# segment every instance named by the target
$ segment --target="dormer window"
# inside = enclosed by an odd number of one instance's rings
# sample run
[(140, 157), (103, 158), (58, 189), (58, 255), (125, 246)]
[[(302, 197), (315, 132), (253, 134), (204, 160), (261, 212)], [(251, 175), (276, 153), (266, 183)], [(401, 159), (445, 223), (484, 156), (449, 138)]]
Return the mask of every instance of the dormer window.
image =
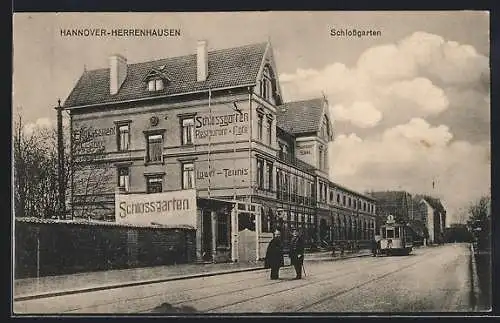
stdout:
[(144, 76), (143, 80), (147, 85), (148, 92), (149, 91), (158, 91), (163, 90), (170, 80), (170, 79), (166, 73), (165, 70), (166, 69), (165, 65), (162, 65), (157, 67), (153, 67), (151, 71), (147, 74)]
[(148, 90), (151, 91), (156, 91), (163, 90), (164, 88), (163, 80), (161, 79), (150, 79), (148, 82)]

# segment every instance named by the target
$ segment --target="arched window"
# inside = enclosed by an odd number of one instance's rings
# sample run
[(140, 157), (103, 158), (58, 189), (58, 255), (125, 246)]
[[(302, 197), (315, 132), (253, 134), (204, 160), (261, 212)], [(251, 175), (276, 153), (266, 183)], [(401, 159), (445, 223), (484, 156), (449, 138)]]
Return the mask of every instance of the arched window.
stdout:
[(260, 93), (263, 98), (267, 100), (269, 100), (273, 98), (273, 76), (271, 71), (268, 65), (266, 65), (263, 70), (261, 82), (260, 80)]

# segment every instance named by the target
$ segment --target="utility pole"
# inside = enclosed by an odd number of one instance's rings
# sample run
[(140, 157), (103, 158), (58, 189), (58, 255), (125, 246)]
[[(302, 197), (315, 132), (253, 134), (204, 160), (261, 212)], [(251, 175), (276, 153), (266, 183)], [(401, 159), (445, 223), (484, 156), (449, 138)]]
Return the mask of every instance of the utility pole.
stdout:
[(58, 219), (65, 219), (65, 195), (64, 164), (64, 146), (63, 135), (62, 112), (61, 101), (62, 100), (58, 99), (58, 106), (55, 108), (57, 112), (57, 141), (58, 163)]

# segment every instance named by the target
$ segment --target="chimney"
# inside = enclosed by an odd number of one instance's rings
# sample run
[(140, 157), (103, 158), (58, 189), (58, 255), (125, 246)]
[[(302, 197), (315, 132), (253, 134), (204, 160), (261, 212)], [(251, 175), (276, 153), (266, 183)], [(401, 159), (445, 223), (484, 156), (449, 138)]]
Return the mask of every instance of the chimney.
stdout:
[(110, 75), (110, 94), (112, 95), (117, 94), (119, 90), (126, 78), (127, 74), (127, 62), (126, 58), (118, 54), (116, 54), (109, 57)]
[(200, 40), (197, 44), (197, 81), (204, 81), (207, 79), (208, 71), (208, 61), (207, 42), (204, 40)]

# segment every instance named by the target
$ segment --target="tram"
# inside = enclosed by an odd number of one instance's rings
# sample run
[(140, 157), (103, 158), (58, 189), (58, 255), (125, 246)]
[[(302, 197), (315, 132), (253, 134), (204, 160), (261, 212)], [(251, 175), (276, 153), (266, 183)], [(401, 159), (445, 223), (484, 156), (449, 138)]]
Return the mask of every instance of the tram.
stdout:
[(411, 252), (413, 247), (412, 234), (410, 228), (404, 224), (399, 224), (395, 222), (393, 216), (389, 215), (385, 223), (380, 228), (380, 236), (379, 245), (378, 249), (380, 254), (391, 256), (392, 255), (409, 255)]

